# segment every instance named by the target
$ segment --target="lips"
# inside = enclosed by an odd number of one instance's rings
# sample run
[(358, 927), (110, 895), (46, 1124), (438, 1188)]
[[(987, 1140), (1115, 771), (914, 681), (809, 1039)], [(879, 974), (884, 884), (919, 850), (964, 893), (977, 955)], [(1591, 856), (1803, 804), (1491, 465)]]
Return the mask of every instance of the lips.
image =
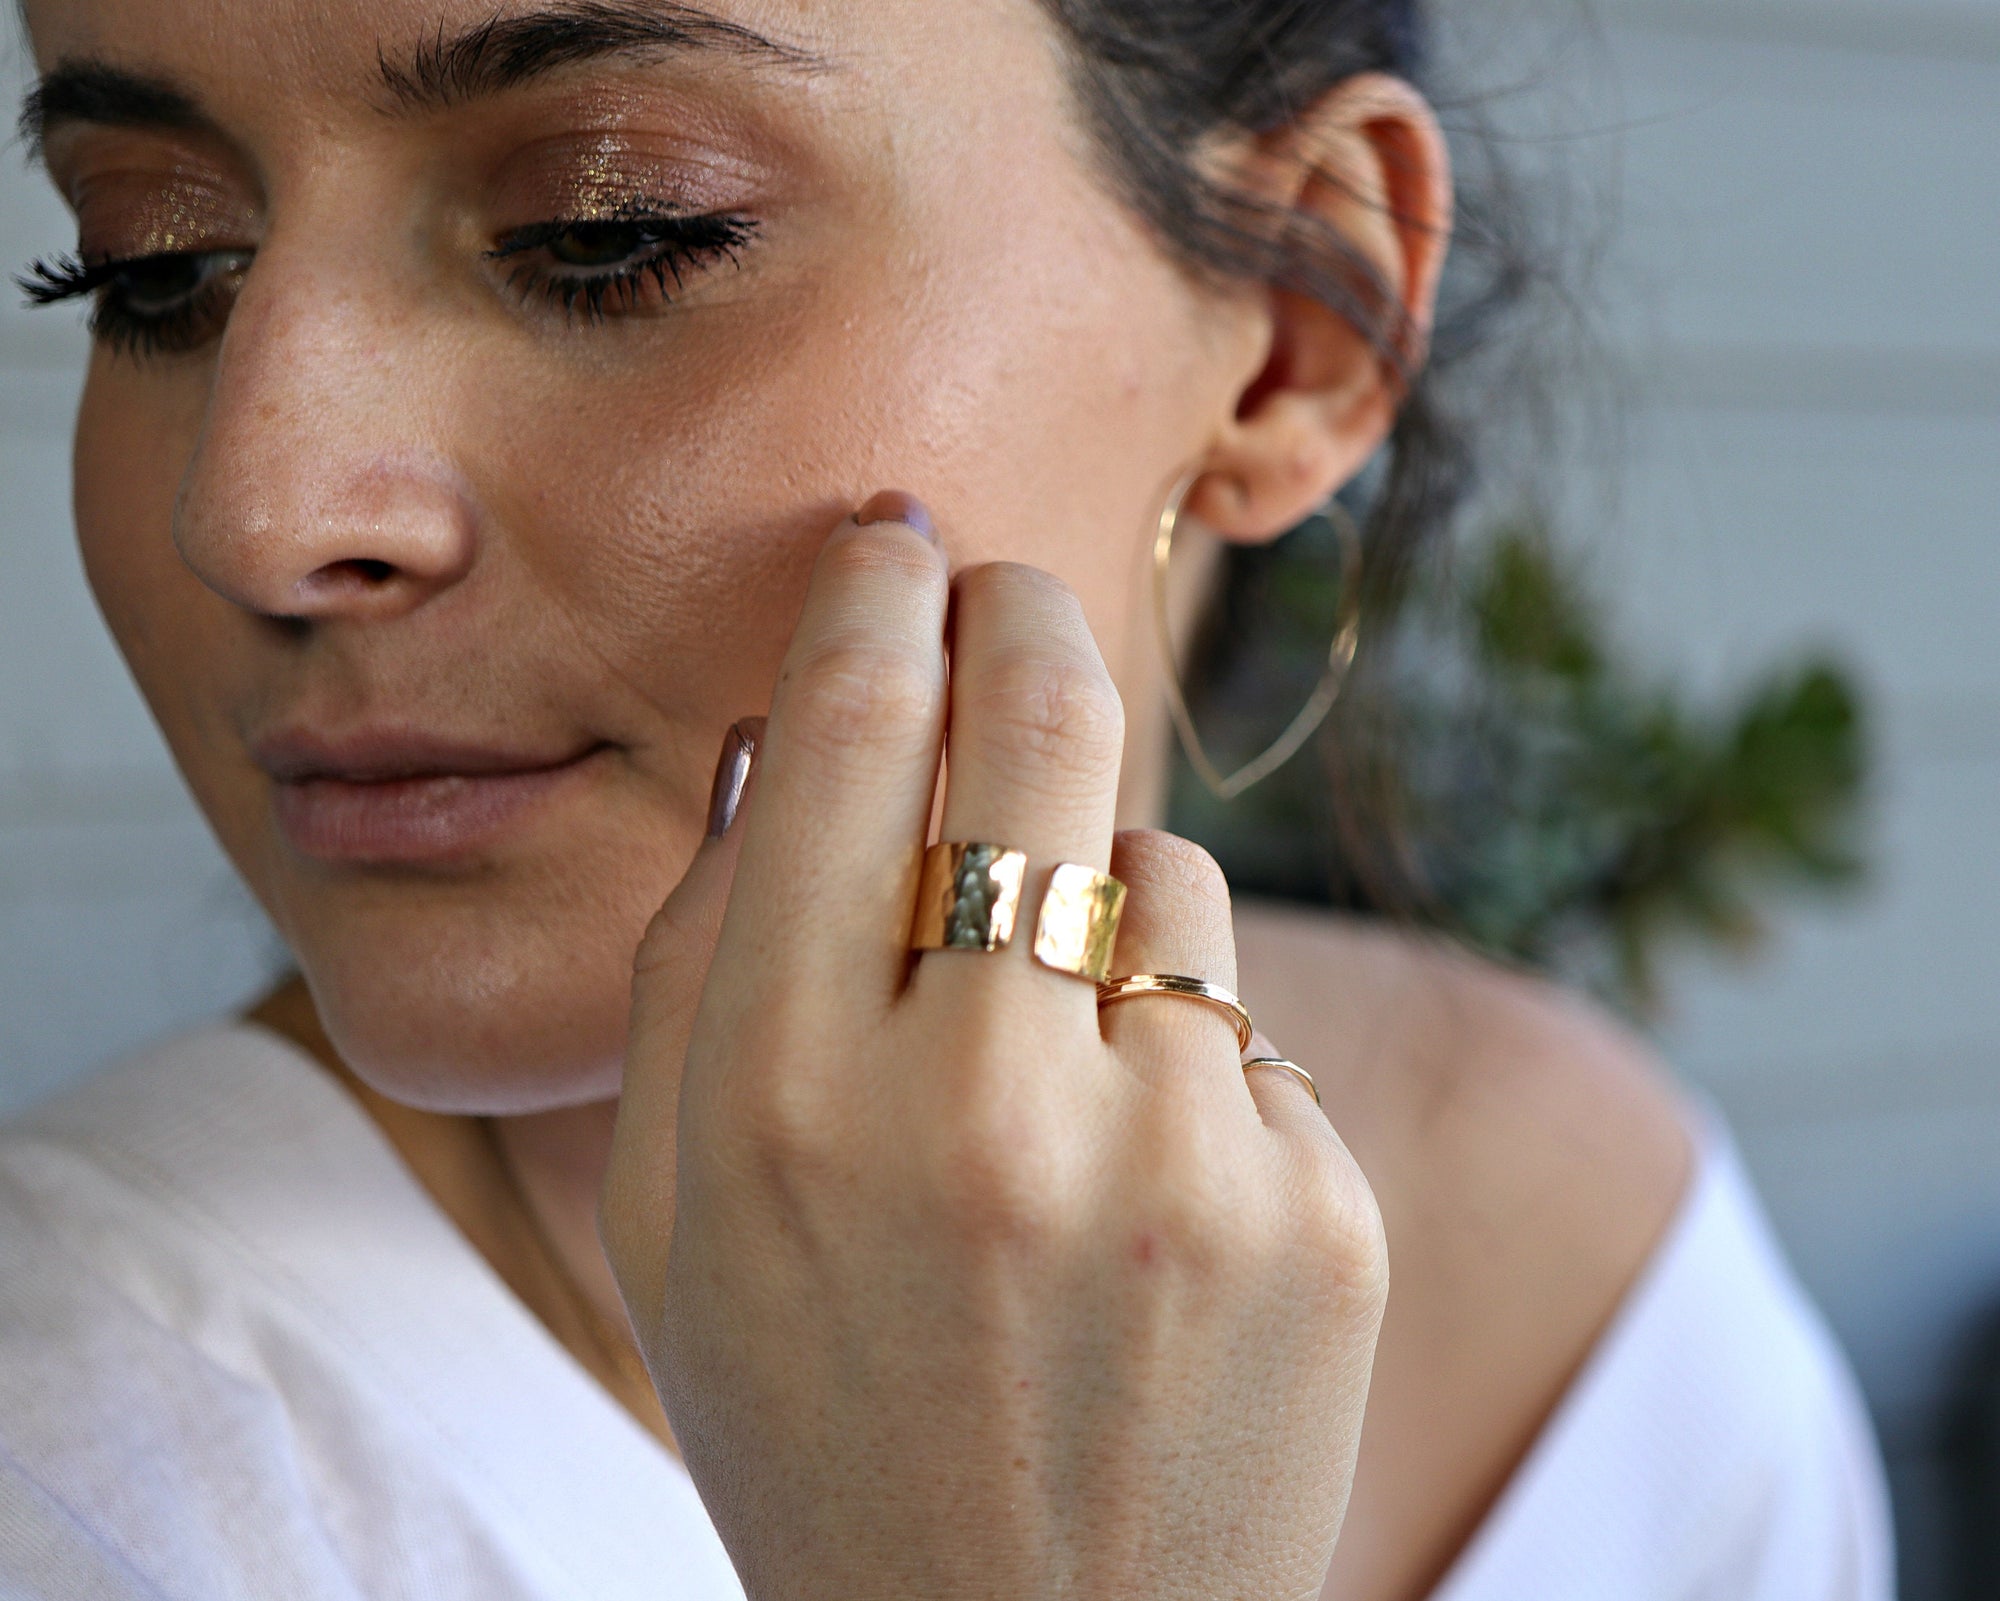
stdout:
[(449, 864), (488, 851), (569, 785), (609, 747), (595, 742), (544, 748), (508, 748), (400, 732), (363, 732), (336, 739), (295, 731), (252, 742), (253, 759), (273, 780), (273, 815), (286, 842), (300, 855), (323, 862), (356, 865)]

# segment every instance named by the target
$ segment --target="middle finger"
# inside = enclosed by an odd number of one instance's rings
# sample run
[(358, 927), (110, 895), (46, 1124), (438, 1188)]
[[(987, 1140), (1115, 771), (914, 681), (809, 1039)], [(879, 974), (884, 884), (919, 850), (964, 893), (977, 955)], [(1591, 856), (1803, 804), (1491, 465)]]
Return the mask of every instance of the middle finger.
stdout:
[(1003, 1000), (1028, 984), (1080, 1025), (1095, 1015), (1095, 988), (1083, 980), (1033, 967), (1026, 957), (1034, 943), (1040, 906), (1056, 865), (1073, 862), (1102, 872), (1109, 867), (1124, 736), (1122, 704), (1077, 600), (1059, 579), (1030, 567), (1000, 562), (963, 571), (954, 585), (949, 726), (941, 838), (949, 842), (995, 844), (1022, 851), (1029, 861), (1010, 951), (973, 963), (947, 953), (925, 959), (919, 970), (919, 986), (968, 983), (974, 973)]

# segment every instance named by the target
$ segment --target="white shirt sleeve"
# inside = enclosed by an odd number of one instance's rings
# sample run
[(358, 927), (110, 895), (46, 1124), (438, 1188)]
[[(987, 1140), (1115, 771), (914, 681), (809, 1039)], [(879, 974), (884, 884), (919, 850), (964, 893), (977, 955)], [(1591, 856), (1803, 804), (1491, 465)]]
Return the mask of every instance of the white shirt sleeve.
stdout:
[(228, 1027), (183, 1036), (0, 1128), (0, 1601), (712, 1601), (742, 1601), (741, 1587), (686, 1471), (534, 1319), (424, 1193), (358, 1106), (324, 1071), (260, 1029)]

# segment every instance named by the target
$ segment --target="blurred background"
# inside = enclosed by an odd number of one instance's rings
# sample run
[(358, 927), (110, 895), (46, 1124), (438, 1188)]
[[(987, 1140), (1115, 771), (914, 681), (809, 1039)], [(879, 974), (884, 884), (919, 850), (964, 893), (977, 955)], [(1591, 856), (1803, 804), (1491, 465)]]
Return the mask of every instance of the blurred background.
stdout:
[[(2000, 5), (1956, 0), (1524, 0), (1475, 9), (1446, 37), (1451, 73), (1533, 169), (1557, 164), (1586, 203), (1571, 227), (1602, 249), (1580, 293), (1594, 374), (1577, 382), (1568, 441), (1539, 476), (1560, 486), (1551, 535), (1623, 662), (1695, 704), (1719, 703), (1807, 652), (1836, 664), (1865, 707), (1869, 755), (1855, 844), (1867, 870), (1844, 894), (1760, 902), (1772, 932), (1758, 947), (1688, 938), (1657, 943), (1653, 1029), (1666, 1055), (1728, 1115), (1794, 1260), (1855, 1361), (1890, 1460), (1908, 1601), (2000, 1596), (2000, 938), (2000, 625), (2000, 52)], [(132, 1045), (240, 1002), (277, 967), (279, 948), (196, 817), (92, 610), (69, 538), (67, 439), (85, 345), (74, 315), (30, 312), (0, 304), (0, 1020), (0, 1111), (29, 1102)], [(16, 153), (0, 165), (0, 261), (11, 267), (71, 244), (65, 214)], [(9, 37), (5, 80), (22, 84), (27, 70)]]

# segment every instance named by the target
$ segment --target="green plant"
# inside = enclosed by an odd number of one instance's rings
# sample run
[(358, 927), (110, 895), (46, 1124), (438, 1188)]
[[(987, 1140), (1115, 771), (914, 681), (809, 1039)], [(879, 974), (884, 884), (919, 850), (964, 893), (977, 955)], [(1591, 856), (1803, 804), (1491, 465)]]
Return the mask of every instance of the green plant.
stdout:
[[(1483, 539), (1456, 575), (1425, 574), (1371, 620), (1371, 641), (1317, 753), (1229, 807), (1214, 802), (1184, 770), (1175, 782), (1174, 825), (1209, 843), (1243, 888), (1402, 916), (1447, 932), (1478, 950), (1578, 979), (1634, 1012), (1659, 1004), (1659, 955), (1677, 938), (1743, 951), (1765, 934), (1774, 893), (1789, 885), (1846, 886), (1862, 873), (1858, 823), (1868, 765), (1861, 704), (1845, 673), (1832, 662), (1809, 658), (1784, 664), (1723, 706), (1704, 706), (1619, 652), (1594, 602), (1536, 523), (1518, 523)], [(1198, 712), (1205, 728), (1257, 725), (1276, 682), (1308, 682), (1333, 601), (1324, 550), (1298, 535), (1234, 575), (1213, 638), (1255, 640), (1254, 648), (1210, 652)]]

